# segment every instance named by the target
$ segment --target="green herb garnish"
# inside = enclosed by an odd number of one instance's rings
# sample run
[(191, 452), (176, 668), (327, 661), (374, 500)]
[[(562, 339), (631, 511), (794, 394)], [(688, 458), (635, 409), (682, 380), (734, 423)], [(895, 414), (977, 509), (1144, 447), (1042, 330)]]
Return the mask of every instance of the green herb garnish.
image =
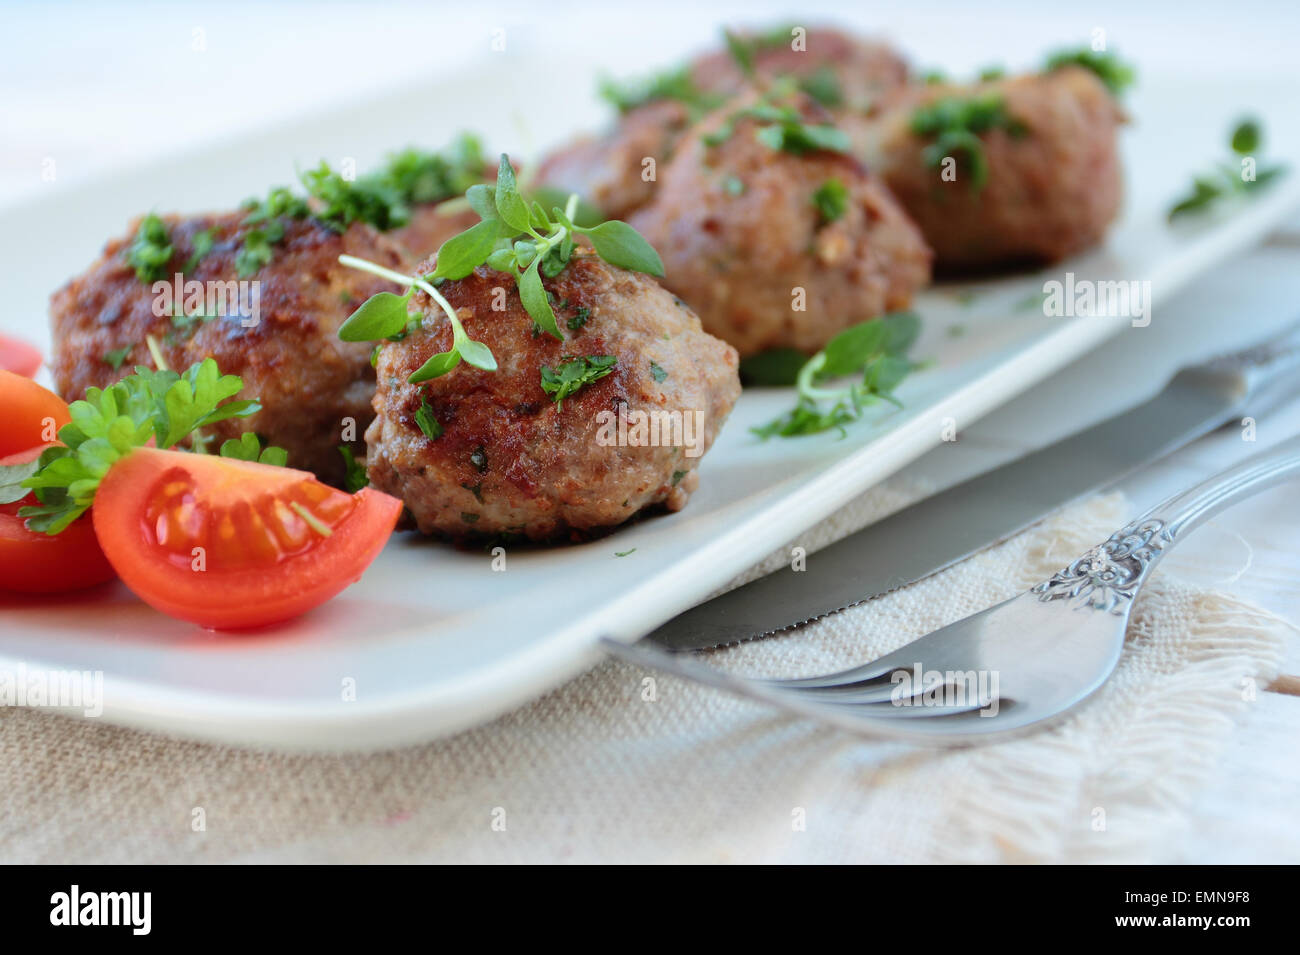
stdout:
[[(106, 389), (88, 388), (85, 400), (73, 401), (69, 407), (71, 421), (57, 432), (62, 445), (46, 449), (41, 455), (39, 470), (23, 482), (23, 486), (35, 490), (40, 505), (21, 508), (19, 514), (30, 529), (56, 535), (89, 508), (101, 480), (115, 461), (152, 441), (158, 449), (170, 449), (205, 426), (227, 419), (252, 415), (261, 408), (257, 400), (231, 400), (243, 386), (240, 377), (220, 374), (215, 360), (209, 358), (180, 373), (137, 366), (135, 372)], [(242, 457), (247, 446), (242, 440), (231, 447)]]
[(848, 208), (849, 192), (842, 180), (831, 178), (822, 183), (814, 193), (811, 201), (817, 210), (823, 224), (835, 221), (842, 217)]
[(651, 375), (656, 382), (661, 383), (667, 379), (668, 375), (667, 371), (654, 361), (650, 361), (650, 365)]
[(365, 467), (357, 460), (351, 447), (345, 444), (338, 446), (338, 450), (343, 460), (345, 468), (344, 486), (351, 493), (355, 493), (370, 484)]
[(695, 116), (714, 109), (724, 101), (722, 96), (699, 89), (694, 82), (689, 67), (685, 66), (656, 74), (644, 79), (620, 82), (607, 78), (601, 80), (598, 89), (600, 96), (615, 107), (621, 113), (625, 113), (651, 102), (665, 100), (680, 102)]
[(617, 362), (617, 356), (562, 356), (560, 365), (553, 369), (544, 365), (540, 370), (540, 380), (543, 391), (551, 397), (558, 407), (562, 408), (563, 400), (585, 386), (610, 374)]
[(482, 221), (444, 243), (437, 254), (435, 271), (426, 277), (407, 276), (350, 256), (339, 256), (342, 263), (408, 286), (405, 297), (381, 292), (364, 303), (338, 331), (344, 341), (367, 341), (390, 337), (407, 327), (407, 304), (417, 287), (431, 296), (442, 308), (453, 328), (453, 348), (434, 356), (408, 379), (413, 382), (428, 380), (451, 371), (462, 360), (485, 370), (495, 370), (496, 362), (487, 346), (468, 338), (456, 313), (431, 283), (465, 278), (481, 265), (513, 275), (523, 307), (542, 332), (563, 340), (542, 276), (553, 278), (566, 267), (575, 249), (574, 234), (586, 235), (600, 259), (618, 267), (663, 276), (663, 265), (657, 253), (632, 227), (617, 219), (590, 226), (579, 226), (571, 220), (578, 196), (570, 196), (566, 212), (555, 207), (549, 216), (536, 200), (530, 205), (519, 192), (514, 172), (507, 156), (502, 153), (495, 186), (476, 184), (467, 189), (466, 200)]
[(219, 455), (224, 457), (284, 467), (287, 463), (287, 450), (276, 446), (265, 446), (261, 438), (253, 432), (244, 432), (237, 438), (228, 439), (220, 445)]
[(964, 155), (970, 174), (972, 191), (979, 191), (988, 183), (988, 164), (980, 134), (996, 129), (1005, 130), (1011, 137), (1018, 138), (1028, 133), (1028, 127), (1021, 121), (1009, 115), (1001, 94), (989, 92), (970, 97), (945, 97), (920, 107), (913, 112), (910, 122), (911, 131), (919, 137), (934, 137), (934, 141), (923, 150), (922, 157), (928, 168), (938, 168), (948, 156)]
[(417, 425), (428, 440), (435, 440), (443, 434), (445, 429), (435, 416), (433, 409), (429, 404), (426, 398), (422, 397), (420, 408), (415, 412), (414, 419)]
[(101, 360), (105, 363), (111, 366), (114, 370), (118, 370), (132, 351), (134, 346), (130, 345), (104, 353)]
[(126, 259), (134, 269), (137, 277), (141, 282), (150, 283), (167, 278), (167, 266), (173, 254), (173, 250), (167, 226), (160, 217), (151, 213), (143, 217), (132, 242), (127, 251)]
[[(919, 332), (919, 320), (913, 312), (899, 312), (853, 326), (838, 334), (823, 349), (804, 362), (796, 377), (798, 399), (794, 408), (765, 425), (751, 429), (761, 437), (807, 435), (843, 427), (859, 418), (866, 407), (881, 400), (899, 404), (892, 394), (905, 377), (918, 367), (906, 356)], [(857, 378), (845, 387), (824, 388), (821, 383), (850, 377)]]
[[(1213, 173), (1194, 177), (1191, 192), (1174, 204), (1168, 212), (1168, 222), (1188, 214), (1205, 212), (1220, 200), (1230, 197), (1248, 195), (1267, 184), (1287, 170), (1282, 164), (1257, 169), (1250, 154), (1255, 152), (1262, 146), (1263, 136), (1261, 124), (1255, 119), (1248, 118), (1239, 121), (1230, 135), (1230, 145), (1238, 163), (1220, 162)], [(1250, 158), (1254, 178), (1246, 178), (1242, 175), (1246, 167), (1240, 165)]]
[(1134, 83), (1136, 73), (1132, 66), (1121, 61), (1112, 53), (1096, 51), (1087, 46), (1076, 50), (1064, 50), (1055, 52), (1048, 57), (1045, 64), (1045, 71), (1052, 71), (1071, 65), (1080, 66), (1096, 74), (1113, 95), (1118, 96)]

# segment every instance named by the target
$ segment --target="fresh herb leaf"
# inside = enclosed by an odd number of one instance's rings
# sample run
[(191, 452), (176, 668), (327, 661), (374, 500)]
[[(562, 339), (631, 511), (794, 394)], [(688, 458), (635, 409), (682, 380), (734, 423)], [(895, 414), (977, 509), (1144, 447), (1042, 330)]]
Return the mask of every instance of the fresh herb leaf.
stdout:
[(134, 346), (129, 345), (107, 352), (103, 355), (101, 360), (105, 363), (109, 365), (115, 370), (119, 370), (121, 366), (129, 355), (133, 350)]
[(8, 504), (20, 501), (32, 493), (28, 487), (23, 486), (23, 482), (32, 477), (40, 467), (40, 460), (39, 456), (28, 462), (0, 466), (0, 504)]
[(844, 104), (844, 94), (839, 80), (834, 70), (828, 65), (821, 65), (813, 72), (799, 79), (798, 87), (823, 106), (832, 109), (840, 107)]
[(210, 357), (179, 374), (170, 370), (152, 370), (139, 365), (134, 373), (106, 389), (88, 388), (85, 400), (75, 401), (68, 408), (72, 420), (57, 432), (62, 445), (45, 449), (37, 472), (22, 483), (35, 491), (41, 506), (19, 509), (29, 529), (56, 535), (89, 508), (98, 485), (114, 462), (151, 441), (160, 449), (169, 449), (209, 424), (235, 417), (246, 417), (261, 409), (256, 400), (230, 400), (243, 386), (238, 376), (222, 375)]
[(150, 283), (167, 278), (167, 266), (173, 254), (173, 248), (167, 226), (159, 216), (149, 213), (142, 218), (133, 241), (128, 248), (126, 257), (128, 262), (134, 269), (137, 277), (141, 282)]
[(594, 227), (583, 229), (599, 256), (610, 264), (633, 271), (637, 271), (660, 277), (664, 275), (663, 263), (655, 249), (631, 226), (621, 220), (610, 220)]
[(630, 550), (618, 552), (614, 552), (614, 556), (617, 558), (620, 558), (628, 556), (635, 552), (638, 549), (634, 547)]
[(357, 461), (351, 447), (347, 445), (339, 445), (338, 450), (343, 460), (345, 468), (344, 486), (350, 493), (354, 493), (369, 485), (368, 477), (364, 466)]
[(590, 316), (590, 308), (585, 306), (578, 306), (574, 314), (566, 321), (566, 325), (570, 330), (577, 331), (582, 329), (588, 321)]
[[(919, 332), (919, 319), (911, 312), (899, 312), (853, 326), (836, 335), (826, 346), (803, 364), (796, 377), (798, 397), (794, 408), (766, 424), (752, 429), (760, 437), (807, 435), (844, 427), (859, 418), (866, 407), (881, 400), (897, 404), (893, 394), (901, 382), (918, 367), (906, 356)], [(846, 386), (828, 389), (822, 383), (850, 376), (860, 376)]]
[(410, 317), (408, 305), (415, 290), (413, 286), (405, 295), (400, 296), (387, 292), (376, 293), (366, 300), (339, 328), (337, 337), (346, 342), (362, 342), (389, 338), (405, 330)]
[(433, 409), (428, 403), (427, 399), (422, 396), (420, 408), (415, 412), (414, 419), (417, 425), (428, 440), (437, 440), (444, 432), (444, 428), (434, 415)]
[[(1220, 200), (1248, 195), (1268, 184), (1287, 170), (1281, 165), (1261, 167), (1250, 154), (1259, 150), (1263, 142), (1262, 124), (1252, 118), (1238, 120), (1231, 133), (1229, 143), (1232, 150), (1240, 159), (1238, 164), (1231, 162), (1218, 164), (1213, 174), (1194, 176), (1190, 191), (1171, 206), (1167, 215), (1168, 221), (1172, 222), (1188, 214), (1205, 212), (1218, 204)], [(1253, 178), (1246, 178), (1244, 173), (1247, 168), (1253, 169)]]
[(185, 265), (183, 271), (187, 273), (192, 272), (206, 255), (210, 252), (213, 246), (213, 230), (209, 228), (195, 233), (192, 242), (192, 253)]
[(1087, 46), (1076, 50), (1064, 50), (1055, 52), (1048, 57), (1045, 66), (1046, 71), (1052, 71), (1071, 65), (1082, 67), (1096, 74), (1113, 95), (1118, 96), (1134, 83), (1136, 73), (1132, 66), (1123, 62), (1113, 53), (1096, 51)]
[(549, 395), (558, 407), (562, 408), (563, 400), (585, 386), (610, 374), (617, 362), (616, 356), (562, 356), (560, 365), (555, 369), (543, 365), (540, 370), (541, 387), (545, 393)]
[(963, 156), (968, 169), (972, 191), (980, 191), (988, 182), (988, 164), (980, 134), (999, 128), (1012, 137), (1021, 137), (1029, 131), (1027, 125), (1008, 114), (1003, 96), (995, 92), (988, 92), (973, 96), (945, 97), (917, 108), (910, 118), (910, 130), (919, 137), (933, 137), (934, 141), (922, 151), (923, 161), (931, 168), (938, 168), (947, 157)]
[(230, 458), (284, 467), (288, 456), (286, 449), (276, 446), (264, 446), (259, 436), (252, 432), (244, 432), (237, 438), (228, 439), (220, 445), (219, 453), (221, 457)]
[(601, 81), (598, 88), (600, 96), (615, 107), (621, 113), (625, 113), (651, 102), (663, 100), (672, 100), (684, 104), (695, 116), (711, 110), (722, 104), (722, 96), (700, 90), (694, 82), (689, 68), (685, 66), (657, 74), (645, 79), (619, 82), (606, 78)]
[(650, 365), (651, 375), (656, 382), (661, 383), (668, 378), (668, 372), (662, 366), (651, 360)]
[(836, 178), (831, 178), (822, 183), (813, 194), (812, 201), (818, 212), (823, 224), (839, 220), (848, 209), (849, 191), (843, 182)]

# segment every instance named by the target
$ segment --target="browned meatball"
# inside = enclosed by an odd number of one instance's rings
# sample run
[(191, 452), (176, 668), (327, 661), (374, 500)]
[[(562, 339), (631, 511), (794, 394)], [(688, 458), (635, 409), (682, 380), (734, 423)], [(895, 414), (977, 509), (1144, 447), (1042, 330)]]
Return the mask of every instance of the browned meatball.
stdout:
[[(1054, 262), (1098, 243), (1119, 211), (1122, 195), (1122, 176), (1116, 136), (1124, 115), (1107, 88), (1093, 73), (1074, 66), (1044, 74), (1027, 75), (965, 87), (933, 86), (910, 90), (879, 117), (856, 130), (857, 152), (880, 175), (921, 228), (936, 255), (937, 269), (954, 272)], [(918, 107), (944, 99), (968, 100), (980, 96), (1001, 97), (1010, 124), (979, 133), (988, 176), (982, 186), (976, 182), (966, 155), (954, 155), (956, 180), (946, 181), (926, 150), (937, 137), (914, 134), (911, 123)]]
[(448, 213), (441, 208), (442, 203), (431, 203), (413, 206), (408, 224), (387, 233), (408, 251), (411, 263), (415, 264), (434, 254), (446, 240), (477, 224), (480, 220), (477, 214), (467, 208)]
[(596, 206), (606, 218), (623, 219), (650, 201), (654, 194), (659, 173), (669, 160), (679, 141), (690, 125), (690, 112), (687, 106), (675, 100), (656, 100), (637, 107), (624, 114), (614, 128), (601, 137), (583, 138), (545, 158), (537, 171), (537, 181), (565, 192), (575, 192)]
[[(676, 511), (699, 482), (695, 469), (720, 429), (740, 391), (735, 350), (704, 333), (695, 314), (649, 277), (613, 267), (581, 248), (557, 277), (547, 280), (565, 342), (535, 331), (509, 276), (482, 266), (464, 280), (444, 282), (439, 289), (458, 313), (470, 337), (489, 345), (500, 367), (489, 373), (463, 363), (446, 375), (418, 385), (406, 379), (430, 357), (451, 347), (451, 326), (439, 308), (421, 292), (415, 299), (426, 324), (399, 342), (384, 345), (378, 363), (377, 417), (367, 433), (369, 478), (375, 487), (402, 498), (423, 532), (455, 536), (510, 534), (540, 541), (579, 536), (617, 525), (658, 504)], [(574, 356), (613, 356), (618, 360), (609, 373), (557, 402), (542, 388), (542, 367), (556, 369)], [(641, 412), (677, 413), (684, 427), (692, 419), (699, 430), (661, 434), (658, 447), (617, 443), (619, 411), (632, 427)]]
[[(754, 73), (760, 78), (770, 80), (792, 77), (824, 106), (862, 111), (870, 109), (880, 95), (907, 82), (909, 67), (901, 55), (885, 43), (859, 38), (835, 29), (814, 27), (797, 36), (795, 26), (762, 32), (739, 32), (733, 34), (741, 45), (751, 51)], [(729, 50), (718, 50), (699, 57), (691, 64), (691, 76), (698, 89), (714, 93), (735, 94), (744, 91), (750, 82), (742, 71), (735, 56)]]
[[(665, 265), (665, 285), (696, 309), (706, 330), (733, 344), (743, 357), (778, 346), (813, 352), (844, 328), (905, 307), (929, 278), (930, 254), (917, 229), (879, 181), (849, 155), (824, 149), (795, 152), (760, 141), (759, 133), (779, 132), (775, 124), (752, 116), (754, 102), (726, 107), (694, 130), (663, 175), (658, 198), (630, 221), (660, 252)], [(826, 124), (827, 115), (805, 97), (786, 103), (805, 124)]]
[[(259, 397), (263, 408), (252, 417), (223, 421), (208, 429), (221, 440), (249, 430), (289, 452), (289, 464), (336, 482), (344, 475), (339, 450), (349, 418), (358, 440), (370, 421), (374, 379), (369, 345), (339, 342), (336, 330), (358, 305), (375, 292), (392, 288), (389, 283), (337, 263), (343, 252), (397, 268), (403, 259), (398, 246), (366, 225), (354, 224), (341, 234), (313, 219), (283, 219), (284, 240), (274, 246), (272, 260), (247, 279), (259, 283), (256, 300), (249, 285), (245, 304), (258, 306), (257, 322), (239, 312), (237, 288), (220, 284), (239, 281), (235, 261), (249, 228), (242, 213), (162, 217), (174, 252), (164, 273), (168, 281), (178, 272), (212, 290), (228, 289), (227, 305), (216, 304), (219, 315), (182, 308), (182, 314), (153, 314), (156, 296), (151, 283), (140, 280), (126, 258), (138, 224), (124, 237), (110, 241), (98, 262), (52, 295), (51, 316), (55, 353), (51, 368), (59, 391), (68, 400), (82, 398), (88, 386), (107, 387), (138, 365), (154, 366), (145, 336), (155, 339), (168, 366), (178, 371), (211, 356), (222, 372), (242, 377), (244, 397)], [(212, 247), (192, 268), (186, 268), (199, 233), (209, 233)]]

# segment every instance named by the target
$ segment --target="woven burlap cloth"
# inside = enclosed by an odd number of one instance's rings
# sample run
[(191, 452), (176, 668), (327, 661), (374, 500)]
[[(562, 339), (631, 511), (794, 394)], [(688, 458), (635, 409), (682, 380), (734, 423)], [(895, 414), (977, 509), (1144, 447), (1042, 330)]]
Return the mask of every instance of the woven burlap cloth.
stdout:
[[(252, 751), (178, 740), (30, 710), (0, 710), (0, 859), (6, 862), (269, 862), (290, 861), (843, 862), (1142, 861), (1163, 859), (1187, 823), (1186, 809), (1213, 772), (1252, 701), (1279, 668), (1288, 625), (1225, 594), (1195, 589), (1159, 573), (1140, 595), (1122, 662), (1092, 703), (1050, 730), (1000, 745), (956, 751), (924, 751), (872, 742), (714, 691), (611, 661), (491, 724), (428, 745), (366, 755), (307, 755)], [(788, 635), (706, 655), (712, 664), (751, 674), (802, 674), (856, 663), (1023, 590), (1102, 539), (1132, 516), (1122, 498), (1094, 498), (955, 569)], [(812, 550), (914, 498), (920, 489), (895, 481), (875, 489), (793, 543)], [(782, 549), (741, 579), (790, 559)]]

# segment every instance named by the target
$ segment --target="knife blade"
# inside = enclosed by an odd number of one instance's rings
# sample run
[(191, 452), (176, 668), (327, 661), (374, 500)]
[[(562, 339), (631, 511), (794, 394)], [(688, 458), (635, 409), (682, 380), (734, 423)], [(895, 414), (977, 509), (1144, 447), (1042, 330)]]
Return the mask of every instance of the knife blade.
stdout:
[(1070, 502), (1118, 480), (1236, 418), (1249, 405), (1256, 414), (1270, 404), (1300, 391), (1300, 322), (1264, 343), (1179, 370), (1154, 398), (1052, 444), (907, 507), (808, 556), (803, 571), (787, 567), (714, 598), (673, 618), (644, 638), (679, 652), (723, 646), (789, 629), (923, 579), (1012, 536)]

